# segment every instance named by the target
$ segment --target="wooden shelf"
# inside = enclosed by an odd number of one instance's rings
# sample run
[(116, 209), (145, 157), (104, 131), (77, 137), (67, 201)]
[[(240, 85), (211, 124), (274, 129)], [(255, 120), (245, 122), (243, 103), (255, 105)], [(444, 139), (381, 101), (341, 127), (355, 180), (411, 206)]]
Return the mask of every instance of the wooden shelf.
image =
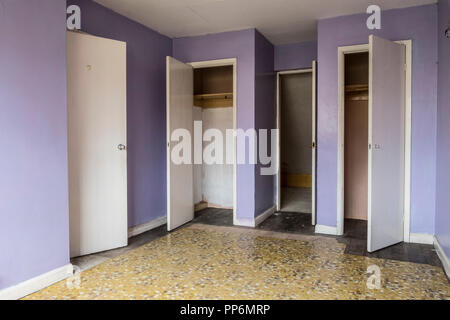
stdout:
[(359, 93), (368, 91), (369, 89), (367, 84), (363, 84), (361, 85), (349, 85), (345, 86), (345, 92), (348, 93)]
[(214, 108), (233, 107), (233, 93), (215, 93), (213, 94), (204, 94), (194, 95), (194, 105), (199, 107), (206, 108)]

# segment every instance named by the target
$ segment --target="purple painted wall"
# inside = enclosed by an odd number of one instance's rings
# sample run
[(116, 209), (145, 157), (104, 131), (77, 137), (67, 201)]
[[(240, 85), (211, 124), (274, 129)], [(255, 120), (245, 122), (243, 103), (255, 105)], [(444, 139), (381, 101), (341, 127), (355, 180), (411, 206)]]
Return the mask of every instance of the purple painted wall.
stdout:
[(123, 41), (127, 43), (127, 107), (128, 181), (128, 223), (130, 227), (145, 223), (155, 218), (166, 215), (166, 120), (165, 57), (172, 55), (172, 40), (116, 13), (90, 0), (69, 0), (67, 5), (76, 4), (81, 7), (82, 17), (82, 30), (91, 34), (107, 38)]
[[(245, 130), (255, 127), (255, 30), (253, 29), (244, 30), (201, 36), (180, 38), (173, 40), (173, 57), (181, 61), (189, 62), (230, 58), (237, 58), (237, 127)], [(237, 165), (237, 215), (238, 219), (249, 219), (253, 220), (255, 209), (255, 193), (254, 176), (255, 172), (254, 165)]]
[(66, 58), (65, 1), (51, 0), (0, 0), (0, 144), (3, 150), (0, 159), (2, 174), (0, 181), (0, 289), (16, 284), (65, 265), (69, 263), (68, 188), (66, 108)]
[(274, 52), (275, 56), (274, 67), (276, 71), (311, 68), (313, 60), (317, 60), (317, 42), (303, 42), (299, 43), (287, 44), (275, 46), (275, 50)]
[[(275, 92), (276, 88), (275, 83), (276, 79), (274, 69), (274, 47), (260, 32), (256, 31), (255, 36), (255, 128), (257, 130), (266, 128), (270, 134), (270, 129), (276, 129), (276, 113)], [(274, 176), (270, 175), (261, 175), (261, 164), (255, 165), (255, 217), (259, 215), (270, 208), (274, 206)], [(268, 149), (270, 153), (270, 137), (268, 140)]]
[(412, 158), (411, 219), (411, 232), (434, 234), (436, 168), (436, 158), (437, 74), (437, 39), (436, 35), (437, 23), (437, 5), (429, 5), (402, 9), (382, 11), (382, 29), (374, 32), (366, 28), (367, 14), (360, 14), (321, 20), (318, 24), (318, 180), (317, 199), (318, 223), (322, 225), (337, 226), (337, 149), (338, 127), (337, 48), (341, 46), (368, 43), (368, 37), (370, 33), (392, 40), (413, 39), (412, 94)]
[(440, 0), (438, 6), (438, 18), (439, 22), (438, 33), (438, 53), (439, 57), (438, 76), (438, 106), (437, 139), (437, 173), (436, 216), (435, 227), (436, 237), (446, 253), (447, 257), (450, 257), (450, 174), (449, 166), (450, 160), (450, 62), (450, 39), (446, 38), (444, 34), (445, 29), (450, 27), (450, 0)]

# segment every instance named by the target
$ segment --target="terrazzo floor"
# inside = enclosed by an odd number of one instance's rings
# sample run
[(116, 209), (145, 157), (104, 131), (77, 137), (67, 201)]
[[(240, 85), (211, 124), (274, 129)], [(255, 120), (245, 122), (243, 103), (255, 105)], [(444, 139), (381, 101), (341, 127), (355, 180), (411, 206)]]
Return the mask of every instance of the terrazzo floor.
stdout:
[[(192, 224), (157, 239), (136, 249), (109, 260), (81, 273), (79, 287), (76, 281), (60, 282), (25, 298), (30, 299), (450, 299), (450, 285), (441, 267), (422, 264), (345, 254), (345, 245), (334, 238), (222, 226)], [(367, 286), (369, 266), (376, 266), (380, 269), (381, 289), (371, 289)]]

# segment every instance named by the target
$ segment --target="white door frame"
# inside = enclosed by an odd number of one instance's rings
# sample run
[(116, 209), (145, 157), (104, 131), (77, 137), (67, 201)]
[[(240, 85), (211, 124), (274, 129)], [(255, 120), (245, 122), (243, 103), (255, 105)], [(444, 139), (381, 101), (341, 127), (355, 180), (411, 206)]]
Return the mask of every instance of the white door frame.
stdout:
[[(344, 149), (345, 127), (345, 54), (367, 52), (369, 52), (369, 44), (363, 44), (359, 45), (347, 46), (338, 47), (338, 161), (337, 166), (338, 171), (337, 192), (337, 235), (343, 235), (344, 231)], [(404, 242), (410, 242), (410, 208), (411, 186), (411, 110), (412, 66), (412, 40), (403, 40), (394, 42), (404, 44), (406, 48), (406, 57), (405, 66), (406, 72), (405, 95), (405, 163), (404, 186)]]
[[(315, 161), (316, 156), (315, 153), (317, 143), (316, 142), (316, 116), (315, 112), (316, 106), (316, 85), (315, 81), (316, 73), (315, 71), (316, 61), (312, 61), (312, 68), (283, 71), (277, 72), (276, 87), (276, 105), (277, 129), (280, 130), (281, 126), (280, 112), (281, 108), (280, 101), (280, 79), (282, 75), (294, 74), (311, 73), (312, 75), (312, 110), (312, 135), (313, 143), (315, 148), (312, 151), (312, 165), (313, 163), (312, 172), (313, 177), (312, 200), (312, 219), (311, 221), (312, 225), (316, 225), (316, 210), (315, 187), (316, 176)], [(277, 211), (281, 211), (281, 144), (280, 131), (277, 140), (277, 154), (276, 156), (277, 170), (275, 182), (276, 190), (276, 207)]]
[[(233, 129), (236, 130), (237, 128), (237, 58), (229, 58), (227, 59), (222, 59), (193, 62), (187, 63), (195, 69), (202, 68), (216, 67), (227, 66), (233, 66)], [(237, 225), (237, 186), (237, 160), (236, 139), (236, 135), (234, 135), (233, 144), (234, 155), (233, 174), (233, 224)]]

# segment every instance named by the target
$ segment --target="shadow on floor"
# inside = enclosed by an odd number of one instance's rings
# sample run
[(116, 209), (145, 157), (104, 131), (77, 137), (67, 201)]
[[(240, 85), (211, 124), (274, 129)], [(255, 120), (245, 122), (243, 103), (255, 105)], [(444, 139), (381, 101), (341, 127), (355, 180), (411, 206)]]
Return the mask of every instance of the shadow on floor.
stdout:
[[(342, 243), (346, 245), (344, 254), (349, 254), (362, 256), (419, 263), (442, 267), (441, 263), (433, 246), (429, 245), (408, 243), (402, 243), (371, 253), (367, 253), (367, 221), (346, 219), (344, 224), (345, 231), (343, 236), (326, 236), (336, 238), (338, 242)], [(136, 236), (129, 239), (129, 245), (126, 247), (75, 258), (71, 259), (71, 263), (79, 267), (83, 271), (91, 268), (107, 260), (114, 258), (168, 234), (167, 225), (163, 225), (159, 227)], [(314, 228), (311, 224), (311, 215), (306, 213), (284, 212), (277, 212), (271, 216), (255, 228), (261, 230), (285, 233), (290, 233), (306, 235), (315, 235)], [(219, 226), (233, 226), (233, 214), (232, 210), (224, 209), (208, 208), (195, 213), (195, 218), (191, 223), (205, 224)]]

